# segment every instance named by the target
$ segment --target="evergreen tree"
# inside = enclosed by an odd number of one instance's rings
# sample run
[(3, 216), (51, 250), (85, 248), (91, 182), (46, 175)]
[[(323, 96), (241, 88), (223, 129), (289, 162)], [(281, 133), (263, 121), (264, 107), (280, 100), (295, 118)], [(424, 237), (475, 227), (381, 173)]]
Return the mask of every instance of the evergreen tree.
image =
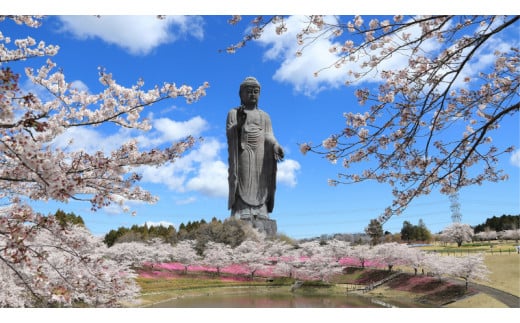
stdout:
[(85, 225), (83, 220), (81, 216), (76, 216), (73, 212), (67, 213), (60, 209), (58, 209), (54, 215), (61, 227), (63, 227), (63, 228), (67, 225), (78, 225), (84, 227)]
[(406, 221), (403, 222), (403, 226), (401, 230), (401, 239), (408, 242), (413, 241), (431, 241), (431, 233), (426, 226), (423, 220), (419, 219), (418, 225), (412, 225), (410, 222)]
[(124, 227), (121, 227), (116, 230), (110, 230), (105, 236), (103, 242), (109, 247), (113, 246), (120, 237), (121, 237), (130, 230)]
[(410, 240), (412, 240), (413, 235), (414, 227), (410, 222), (406, 221), (404, 221), (403, 224), (403, 226), (401, 230), (401, 239), (405, 241), (410, 242)]
[(420, 218), (417, 228), (417, 235), (416, 240), (423, 241), (430, 241), (431, 239), (431, 234), (429, 230), (427, 228), (423, 220), (421, 219)]
[(384, 233), (381, 222), (380, 222), (376, 219), (371, 219), (369, 225), (365, 228), (365, 232), (371, 239), (371, 241), (372, 245), (376, 245), (380, 242), (382, 238)]

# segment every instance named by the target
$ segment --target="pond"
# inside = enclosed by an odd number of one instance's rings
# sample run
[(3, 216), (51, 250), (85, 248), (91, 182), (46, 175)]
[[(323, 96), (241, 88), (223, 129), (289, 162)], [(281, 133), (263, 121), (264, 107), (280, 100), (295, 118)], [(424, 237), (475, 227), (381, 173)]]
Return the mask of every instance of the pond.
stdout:
[(345, 295), (309, 295), (286, 293), (274, 294), (258, 293), (250, 292), (248, 293), (232, 294), (204, 295), (180, 297), (161, 302), (148, 306), (158, 308), (371, 308), (394, 307), (418, 307), (417, 304), (398, 302), (391, 303), (370, 297), (365, 297), (357, 294)]

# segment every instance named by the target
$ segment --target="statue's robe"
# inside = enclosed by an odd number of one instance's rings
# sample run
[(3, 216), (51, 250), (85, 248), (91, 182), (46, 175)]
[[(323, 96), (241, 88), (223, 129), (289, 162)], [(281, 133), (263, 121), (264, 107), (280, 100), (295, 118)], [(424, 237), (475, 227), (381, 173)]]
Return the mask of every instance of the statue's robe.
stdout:
[(232, 210), (231, 216), (246, 218), (266, 217), (273, 211), (276, 185), (276, 178), (277, 164), (274, 154), (274, 146), (278, 144), (273, 134), (271, 121), (269, 115), (260, 109), (244, 109), (239, 107), (229, 111), (227, 118), (226, 130), (228, 145), (228, 161), (229, 165), (228, 174), (229, 192), (228, 209)]

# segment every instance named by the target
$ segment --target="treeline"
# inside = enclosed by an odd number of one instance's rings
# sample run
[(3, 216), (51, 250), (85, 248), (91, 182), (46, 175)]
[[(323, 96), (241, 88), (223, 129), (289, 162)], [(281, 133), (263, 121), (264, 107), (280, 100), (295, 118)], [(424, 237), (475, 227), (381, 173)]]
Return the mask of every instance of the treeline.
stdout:
[(83, 227), (86, 225), (85, 224), (81, 216), (77, 216), (74, 212), (64, 212), (63, 210), (59, 209), (58, 209), (54, 215), (54, 216), (60, 225), (61, 227), (65, 227), (68, 224), (78, 225)]
[[(213, 217), (210, 223), (203, 219), (180, 224), (178, 230), (172, 225), (167, 226), (159, 225), (134, 225), (129, 228), (121, 227), (116, 230), (112, 230), (104, 236), (104, 242), (109, 248), (116, 243), (139, 241), (143, 242), (160, 239), (168, 243), (174, 244), (183, 240), (195, 240), (197, 244), (197, 251), (201, 253), (208, 241), (223, 243), (235, 248), (252, 235), (250, 227), (238, 220), (228, 218), (224, 222)], [(388, 231), (384, 232), (381, 242), (429, 242), (435, 239), (421, 218), (416, 225), (404, 220), (401, 232), (392, 234)], [(504, 215), (490, 217), (482, 224), (477, 225), (473, 228), (475, 235), (487, 231), (493, 231), (497, 232), (520, 229), (520, 215)], [(368, 243), (370, 237), (363, 233), (350, 234), (345, 232), (331, 235), (322, 235), (318, 237), (299, 240), (303, 242), (318, 239), (322, 241), (333, 239), (348, 241), (354, 244), (363, 244)], [(64, 227), (67, 223), (85, 226), (83, 219), (72, 212), (67, 213), (58, 209), (54, 215), (59, 223)], [(291, 243), (292, 239), (286, 236), (279, 236)]]
[(199, 253), (202, 253), (207, 242), (210, 241), (226, 244), (234, 248), (242, 243), (250, 234), (247, 226), (239, 221), (231, 218), (224, 221), (219, 220), (214, 217), (209, 223), (203, 219), (196, 221), (180, 224), (177, 231), (173, 225), (166, 227), (161, 225), (157, 226), (149, 226), (145, 224), (141, 226), (135, 225), (129, 228), (121, 227), (116, 230), (112, 230), (105, 235), (104, 242), (109, 248), (117, 243), (128, 242), (144, 242), (159, 238), (168, 243), (176, 243), (183, 240), (193, 240), (197, 241), (196, 248)]
[(109, 231), (104, 237), (104, 242), (109, 248), (116, 243), (140, 241), (147, 241), (158, 238), (166, 242), (173, 243), (177, 242), (177, 233), (173, 225), (166, 227), (161, 225), (155, 226), (148, 226), (146, 223), (142, 226), (134, 225), (129, 228), (125, 227), (120, 227), (116, 230)]
[(403, 226), (400, 232), (401, 236), (400, 235), (401, 240), (409, 243), (414, 241), (417, 242), (429, 242), (432, 238), (432, 234), (426, 226), (422, 219), (420, 219), (417, 225), (413, 225), (408, 221), (403, 221)]
[(485, 222), (474, 227), (475, 234), (481, 232), (483, 232), (487, 230), (499, 232), (507, 230), (513, 230), (520, 229), (520, 215), (503, 215), (499, 217), (495, 216), (491, 218), (487, 218)]

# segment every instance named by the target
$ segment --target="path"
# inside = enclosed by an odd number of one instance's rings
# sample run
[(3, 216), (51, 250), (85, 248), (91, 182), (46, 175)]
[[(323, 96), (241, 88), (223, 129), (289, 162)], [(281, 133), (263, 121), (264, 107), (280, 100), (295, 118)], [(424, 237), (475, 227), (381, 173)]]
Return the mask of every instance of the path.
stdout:
[[(468, 288), (472, 288), (478, 291), (486, 294), (492, 297), (501, 302), (510, 308), (520, 308), (520, 297), (498, 289), (492, 287), (471, 282), (468, 283)], [(464, 280), (453, 278), (448, 278), (453, 282), (458, 284), (462, 283), (465, 284)]]
[(470, 282), (468, 285), (469, 287), (479, 291), (480, 292), (485, 293), (506, 305), (511, 308), (520, 308), (520, 297), (516, 296), (504, 291), (491, 287)]
[[(468, 288), (471, 288), (488, 295), (492, 297), (501, 302), (507, 306), (511, 308), (520, 308), (520, 297), (498, 289), (488, 286), (479, 284), (472, 282), (468, 282)], [(449, 278), (448, 280), (452, 281), (453, 283), (460, 284), (465, 284), (464, 280), (456, 278)]]

